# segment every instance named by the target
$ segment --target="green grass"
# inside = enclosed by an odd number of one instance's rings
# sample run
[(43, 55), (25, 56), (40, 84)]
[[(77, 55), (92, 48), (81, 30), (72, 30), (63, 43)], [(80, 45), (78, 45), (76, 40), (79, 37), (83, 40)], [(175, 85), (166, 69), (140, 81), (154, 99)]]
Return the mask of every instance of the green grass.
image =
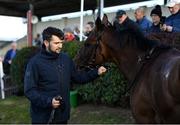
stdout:
[[(130, 111), (126, 109), (118, 108), (113, 108), (105, 106), (100, 105), (100, 106), (89, 104), (83, 104), (85, 105), (81, 105), (76, 108), (72, 108), (71, 113), (71, 117), (69, 121), (69, 123), (77, 123), (82, 124), (89, 123), (94, 124), (94, 123), (98, 124), (109, 123), (109, 124), (114, 123), (133, 123), (133, 120)], [(30, 119), (29, 110), (29, 104), (28, 100), (24, 97), (20, 97), (12, 96), (13, 97), (9, 97), (4, 100), (0, 100), (0, 124), (2, 123), (13, 124), (11, 123), (16, 124), (31, 123)]]
[(130, 123), (134, 123), (134, 121), (132, 117), (131, 113), (129, 109), (123, 109), (119, 107), (113, 108), (115, 107), (109, 107), (101, 105), (83, 104), (85, 105), (78, 106), (78, 108), (74, 109), (71, 110), (71, 117), (69, 123), (82, 124), (113, 124)]
[(29, 110), (29, 104), (27, 99), (24, 98), (26, 97), (18, 97), (12, 96), (14, 97), (10, 97), (4, 100), (0, 100), (0, 123), (4, 123), (13, 124), (11, 123), (17, 124), (26, 123), (30, 123)]
[(70, 123), (81, 124), (111, 124), (126, 123), (130, 123), (126, 118), (121, 116), (122, 115), (117, 116), (119, 115), (113, 115), (113, 112), (112, 114), (107, 112), (97, 111), (90, 111), (86, 112), (76, 112), (72, 113)]

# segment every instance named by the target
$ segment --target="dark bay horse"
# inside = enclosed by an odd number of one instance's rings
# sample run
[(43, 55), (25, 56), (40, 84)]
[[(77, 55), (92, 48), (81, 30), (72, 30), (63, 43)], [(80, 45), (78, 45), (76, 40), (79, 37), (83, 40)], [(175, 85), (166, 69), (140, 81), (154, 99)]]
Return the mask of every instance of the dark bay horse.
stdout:
[(131, 89), (130, 101), (131, 105), (132, 113), (137, 123), (180, 123), (180, 52), (176, 49), (162, 45), (157, 42), (157, 46), (150, 46), (148, 42), (139, 40), (131, 31), (127, 31), (117, 32), (113, 26), (109, 22), (106, 15), (102, 21), (97, 17), (96, 23), (96, 27), (87, 39), (77, 55), (75, 59), (78, 66), (82, 66), (97, 65), (101, 64), (105, 62), (114, 62), (125, 76), (131, 84), (133, 82), (133, 86)]

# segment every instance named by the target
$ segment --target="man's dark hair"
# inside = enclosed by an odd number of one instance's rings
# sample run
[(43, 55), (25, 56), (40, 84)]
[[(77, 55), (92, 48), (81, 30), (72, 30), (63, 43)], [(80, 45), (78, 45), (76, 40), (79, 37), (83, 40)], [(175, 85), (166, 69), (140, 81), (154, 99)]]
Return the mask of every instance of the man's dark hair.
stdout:
[(94, 22), (90, 21), (86, 24), (88, 24), (92, 27), (90, 28), (94, 28)]
[(60, 29), (53, 27), (46, 27), (48, 28), (44, 29), (43, 34), (42, 32), (43, 42), (45, 40), (50, 41), (52, 37), (52, 35), (54, 35), (61, 39), (62, 41), (64, 38), (64, 34)]

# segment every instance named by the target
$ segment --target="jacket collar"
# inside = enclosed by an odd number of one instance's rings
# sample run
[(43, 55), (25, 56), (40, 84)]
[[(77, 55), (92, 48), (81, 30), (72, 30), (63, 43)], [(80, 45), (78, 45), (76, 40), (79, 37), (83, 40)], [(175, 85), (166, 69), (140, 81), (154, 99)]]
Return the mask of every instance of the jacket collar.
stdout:
[(145, 19), (146, 21), (146, 16), (145, 17), (144, 15), (142, 19), (135, 21), (139, 24), (141, 24)]
[(56, 59), (61, 55), (56, 53), (50, 52), (49, 52), (44, 48), (46, 47), (42, 47), (41, 52), (40, 52), (42, 57), (48, 59)]

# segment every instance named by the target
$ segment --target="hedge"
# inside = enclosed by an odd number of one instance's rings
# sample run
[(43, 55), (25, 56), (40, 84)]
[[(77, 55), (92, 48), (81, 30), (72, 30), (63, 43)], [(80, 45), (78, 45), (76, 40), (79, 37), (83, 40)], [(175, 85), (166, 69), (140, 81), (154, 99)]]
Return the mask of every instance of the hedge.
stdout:
[(94, 81), (82, 86), (80, 86), (77, 89), (80, 96), (85, 102), (91, 102), (96, 103), (94, 104), (100, 103), (112, 106), (121, 106), (125, 107), (129, 106), (129, 93), (126, 93), (127, 84), (126, 80), (123, 75), (119, 72), (118, 67), (113, 64), (108, 64), (110, 65), (110, 69), (108, 69), (108, 71), (105, 75), (98, 78)]
[(24, 48), (18, 51), (15, 58), (13, 59), (10, 70), (10, 73), (13, 83), (14, 84), (18, 86), (18, 95), (23, 95), (23, 91), (24, 85), (23, 87), (24, 79), (25, 69), (28, 62), (30, 58), (36, 54), (39, 50), (38, 48), (34, 47), (27, 47), (25, 48)]

